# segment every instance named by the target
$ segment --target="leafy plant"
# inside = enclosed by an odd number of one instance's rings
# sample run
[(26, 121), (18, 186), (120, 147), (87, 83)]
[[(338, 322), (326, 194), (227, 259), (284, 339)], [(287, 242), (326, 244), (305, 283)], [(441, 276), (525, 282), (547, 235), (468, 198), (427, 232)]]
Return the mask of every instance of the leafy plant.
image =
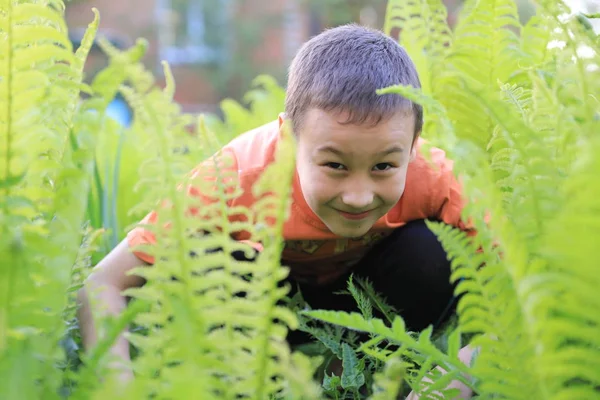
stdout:
[[(108, 103), (119, 91), (119, 85), (128, 81), (126, 70), (137, 63), (146, 51), (147, 43), (141, 40), (131, 49), (125, 52), (119, 52), (106, 41), (99, 40), (100, 45), (109, 58), (109, 66), (98, 75), (92, 84), (92, 88), (102, 95), (102, 102), (97, 98), (86, 100), (95, 113), (97, 138), (94, 173), (88, 206), (88, 217), (93, 227), (102, 230), (98, 248), (93, 255), (94, 264), (101, 259), (125, 237), (128, 227), (142, 219), (146, 210), (135, 208), (148, 195), (147, 190), (133, 190), (142, 176), (139, 166), (143, 163), (146, 157), (146, 150), (142, 144), (145, 139), (145, 127), (135, 119), (131, 126), (123, 127), (105, 113)], [(223, 145), (241, 133), (253, 129), (277, 118), (284, 106), (285, 91), (272, 76), (260, 75), (254, 79), (253, 86), (246, 94), (242, 102), (227, 98), (221, 102), (222, 117), (212, 113), (202, 114), (206, 129), (211, 132), (216, 146)], [(187, 129), (194, 135), (193, 127), (197, 122), (193, 116), (188, 115), (185, 122)], [(154, 78), (145, 71), (145, 85), (154, 85)], [(203, 159), (211, 154), (198, 155)]]
[(84, 215), (91, 171), (94, 138), (85, 119), (81, 118), (77, 100), (80, 90), (89, 90), (81, 82), (83, 66), (98, 24), (97, 18), (92, 23), (79, 49), (73, 54), (62, 13), (64, 5), (59, 1), (37, 2), (5, 1), (0, 4), (0, 199), (0, 293), (0, 397), (4, 399), (27, 398), (56, 398), (62, 381), (62, 371), (55, 366), (64, 359), (58, 344), (64, 334), (63, 316), (68, 313), (68, 291), (73, 288), (72, 267), (80, 265), (88, 250), (83, 244)]
[[(468, 1), (454, 33), (443, 26), (439, 1), (390, 2), (388, 29), (398, 24), (406, 28), (403, 37), (425, 83), (422, 92), (405, 87), (386, 88), (379, 93), (398, 93), (424, 105), (427, 117), (424, 134), (433, 145), (441, 146), (455, 162), (455, 171), (463, 182), (468, 203), (464, 215), (478, 231), (474, 240), (440, 223), (429, 223), (452, 258), (453, 281), (457, 283), (459, 325), (449, 340), (447, 354), (431, 344), (428, 330), (416, 339), (405, 333), (401, 317), (397, 317), (391, 327), (355, 314), (315, 311), (305, 313), (321, 320), (374, 334), (400, 346), (398, 352), (389, 355), (368, 347), (361, 349), (387, 360), (410, 356), (420, 368), (406, 368), (405, 378), (415, 391), (427, 396), (447, 386), (450, 379), (461, 379), (482, 398), (533, 399), (600, 398), (600, 380), (599, 306), (593, 291), (600, 281), (595, 269), (599, 260), (587, 245), (595, 240), (594, 227), (598, 225), (598, 187), (589, 176), (599, 173), (593, 154), (597, 153), (600, 109), (595, 93), (599, 90), (599, 60), (597, 40), (586, 32), (575, 16), (569, 16), (562, 2), (538, 1), (538, 14), (523, 27), (519, 25), (513, 1)], [(470, 345), (479, 350), (471, 367), (458, 360), (459, 334), (472, 334)], [(431, 366), (439, 365), (449, 373), (441, 377)]]
[[(347, 291), (356, 299), (360, 314), (307, 309), (301, 298), (286, 299), (287, 288), (280, 284), (288, 272), (279, 260), (294, 162), (294, 140), (287, 130), (274, 162), (252, 192), (260, 201), (251, 210), (231, 205), (240, 192), (227, 155), (212, 157), (226, 139), (274, 118), (282, 108), (284, 92), (271, 78), (259, 77), (247, 111), (232, 102), (224, 103), (224, 124), (210, 116), (185, 115), (173, 101), (174, 83), (167, 64), (164, 69), (169, 84), (162, 90), (155, 87), (152, 75), (139, 63), (145, 41), (123, 52), (104, 46), (112, 62), (88, 88), (81, 80), (83, 65), (99, 23), (97, 13), (79, 49), (73, 50), (68, 39), (61, 0), (0, 1), (0, 264), (0, 399), (102, 398), (172, 398), (235, 399), (396, 398), (411, 390), (426, 398), (453, 397), (447, 383), (455, 379), (474, 389), (479, 398), (534, 399), (600, 399), (600, 305), (595, 292), (600, 283), (596, 253), (600, 186), (594, 180), (600, 174), (598, 129), (600, 125), (598, 40), (576, 16), (569, 16), (562, 2), (539, 1), (537, 15), (521, 27), (511, 0), (468, 1), (454, 32), (445, 25), (444, 10), (439, 0), (390, 1), (385, 29), (402, 29), (401, 40), (417, 63), (424, 90), (396, 87), (382, 89), (379, 93), (398, 93), (424, 105), (426, 115), (424, 134), (431, 144), (446, 149), (463, 184), (468, 202), (464, 215), (478, 231), (471, 238), (446, 226), (430, 222), (452, 259), (453, 281), (457, 283), (458, 321), (441, 331), (407, 332), (401, 318), (367, 282), (350, 280)], [(79, 354), (74, 295), (87, 274), (102, 226), (121, 234), (150, 209), (158, 210), (158, 223), (150, 226), (161, 244), (142, 249), (155, 257), (155, 267), (135, 270), (148, 283), (126, 293), (131, 299), (125, 312), (115, 318), (97, 318), (101, 341), (87, 354)], [(132, 365), (137, 377), (126, 387), (117, 378), (108, 349), (127, 325), (135, 325), (127, 335), (136, 351)], [(133, 127), (119, 134), (104, 113), (107, 103), (120, 91), (136, 112)], [(252, 264), (232, 258), (232, 252), (253, 252), (247, 244), (232, 239), (240, 230), (265, 247)], [(285, 341), (287, 330), (299, 328), (313, 335), (317, 342), (310, 348), (290, 349)], [(458, 359), (459, 348), (468, 343), (478, 350), (469, 366)], [(133, 181), (139, 182), (137, 196), (118, 204)], [(207, 176), (188, 173), (201, 160), (206, 160)], [(128, 219), (114, 213), (134, 204)], [(188, 187), (198, 188), (203, 198), (187, 196)], [(386, 320), (373, 319), (374, 310), (381, 311)], [(123, 160), (140, 168), (133, 173)], [(337, 360), (341, 369), (328, 372)], [(91, 96), (81, 101), (81, 91)]]
[(222, 118), (213, 114), (205, 114), (206, 126), (223, 145), (227, 143), (236, 136), (255, 128), (277, 119), (279, 113), (284, 111), (285, 93), (285, 89), (280, 86), (274, 77), (267, 75), (258, 75), (252, 82), (252, 87), (244, 96), (242, 103), (232, 99), (226, 99), (221, 102), (220, 107), (223, 114)]

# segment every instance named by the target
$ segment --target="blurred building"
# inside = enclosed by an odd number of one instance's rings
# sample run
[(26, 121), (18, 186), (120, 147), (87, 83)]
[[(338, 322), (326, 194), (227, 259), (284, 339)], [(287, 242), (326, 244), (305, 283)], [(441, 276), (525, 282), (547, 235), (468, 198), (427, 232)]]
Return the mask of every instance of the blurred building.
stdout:
[[(270, 73), (283, 80), (285, 74), (285, 67), (297, 49), (310, 35), (310, 13), (295, 0), (241, 0), (80, 0), (67, 3), (66, 18), (73, 37), (79, 36), (93, 18), (92, 7), (100, 11), (100, 34), (121, 47), (129, 47), (140, 36), (148, 40), (149, 48), (144, 61), (148, 68), (152, 69), (160, 83), (163, 78), (160, 62), (167, 59), (173, 71), (177, 82), (176, 100), (189, 110), (213, 110), (224, 96), (238, 96), (247, 89), (250, 79), (260, 73)], [(87, 76), (91, 77), (108, 62), (100, 50), (95, 51), (90, 55), (86, 68)]]
[[(105, 37), (118, 47), (127, 48), (140, 36), (148, 40), (149, 48), (143, 63), (154, 72), (160, 85), (164, 79), (161, 64), (162, 59), (168, 61), (174, 73), (177, 86), (175, 98), (187, 111), (217, 111), (219, 101), (225, 97), (239, 98), (248, 88), (251, 79), (261, 73), (272, 74), (284, 85), (287, 65), (301, 44), (327, 27), (350, 21), (381, 27), (385, 13), (386, 0), (347, 0), (341, 9), (338, 1), (316, 0), (72, 0), (67, 3), (66, 19), (75, 42), (93, 18), (92, 7), (100, 11), (100, 25), (99, 36)], [(90, 55), (85, 69), (89, 80), (107, 61), (100, 50), (95, 48)], [(449, 22), (454, 23), (454, 14), (461, 0), (445, 0), (450, 12)]]

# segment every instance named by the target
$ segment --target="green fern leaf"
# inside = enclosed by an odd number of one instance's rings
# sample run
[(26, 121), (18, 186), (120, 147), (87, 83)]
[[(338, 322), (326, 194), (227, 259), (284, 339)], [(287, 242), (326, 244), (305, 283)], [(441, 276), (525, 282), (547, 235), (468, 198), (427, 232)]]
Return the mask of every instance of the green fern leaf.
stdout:
[(544, 64), (549, 61), (551, 53), (548, 48), (548, 45), (551, 39), (551, 34), (548, 28), (548, 21), (539, 15), (533, 15), (523, 28), (521, 38), (521, 47), (526, 57), (522, 62), (524, 68), (539, 66)]
[(485, 149), (490, 139), (489, 133), (493, 130), (493, 122), (476, 101), (464, 92), (460, 81), (456, 79), (455, 72), (460, 72), (462, 79), (469, 79), (471, 85), (479, 86), (483, 89), (493, 91), (497, 90), (499, 82), (506, 82), (516, 71), (521, 55), (519, 51), (519, 40), (514, 31), (520, 29), (516, 6), (512, 0), (494, 0), (490, 1), (476, 1), (464, 11), (456, 28), (452, 47), (448, 55), (446, 64), (449, 74), (441, 83), (435, 94), (448, 109), (448, 113), (461, 137), (469, 140)]
[(408, 364), (403, 363), (397, 358), (393, 358), (385, 364), (384, 370), (376, 374), (373, 385), (373, 395), (369, 398), (372, 400), (385, 400), (398, 398), (399, 393), (401, 389), (401, 385), (406, 373), (406, 368)]
[[(13, 398), (18, 392), (32, 398), (57, 398), (62, 373), (55, 365), (63, 361), (57, 346), (64, 333), (63, 316), (69, 308), (67, 291), (71, 285), (71, 270), (80, 251), (85, 203), (89, 170), (91, 149), (85, 146), (73, 151), (70, 146), (74, 124), (74, 111), (78, 100), (80, 80), (73, 63), (74, 59), (64, 20), (62, 2), (5, 1), (0, 4), (0, 85), (0, 181), (5, 183), (0, 195), (0, 228), (4, 243), (1, 250), (0, 271), (3, 295), (0, 304), (0, 370), (5, 371), (18, 357), (20, 365), (29, 369), (21, 379), (0, 373), (0, 398)], [(69, 81), (70, 88), (60, 84)]]
[(365, 378), (363, 373), (364, 367), (364, 362), (361, 363), (353, 349), (348, 344), (344, 343), (342, 344), (343, 364), (343, 372), (341, 378), (341, 385), (343, 389), (357, 391), (365, 382)]
[[(500, 149), (496, 151), (493, 160), (504, 163), (509, 161), (513, 163), (511, 174), (511, 198), (505, 201), (514, 209), (509, 211), (511, 215), (519, 215), (523, 218), (516, 221), (518, 230), (522, 233), (525, 238), (538, 238), (544, 230), (544, 222), (556, 212), (560, 203), (556, 201), (558, 197), (557, 185), (562, 179), (562, 175), (554, 162), (551, 147), (547, 145), (553, 139), (544, 131), (543, 136), (526, 125), (522, 116), (524, 109), (520, 109), (517, 113), (511, 112), (508, 105), (491, 96), (466, 87), (465, 89), (475, 98), (479, 98), (481, 103), (499, 126), (508, 145), (508, 150)], [(502, 168), (491, 162), (490, 168)]]
[[(274, 166), (265, 171), (262, 178), (253, 188), (253, 194), (258, 200), (255, 208), (249, 210), (230, 205), (241, 194), (237, 182), (237, 171), (230, 168), (231, 162), (227, 157), (212, 157), (205, 161), (206, 171), (199, 171), (194, 177), (187, 173), (207, 152), (185, 130), (178, 108), (171, 103), (175, 85), (166, 65), (167, 86), (164, 91), (139, 92), (143, 87), (121, 89), (136, 112), (136, 117), (148, 132), (147, 154), (156, 155), (143, 165), (144, 184), (152, 185), (149, 198), (169, 199), (169, 206), (158, 208), (158, 222), (145, 228), (154, 233), (160, 245), (143, 248), (156, 259), (153, 268), (141, 268), (133, 272), (148, 280), (145, 286), (126, 293), (150, 304), (150, 311), (138, 316), (135, 322), (151, 330), (152, 342), (138, 335), (131, 335), (132, 342), (139, 346), (140, 354), (134, 365), (141, 383), (135, 385), (141, 396), (151, 388), (164, 396), (181, 396), (201, 390), (215, 396), (230, 398), (241, 395), (256, 398), (293, 395), (297, 398), (313, 398), (318, 394), (317, 386), (304, 381), (310, 374), (305, 369), (311, 362), (298, 356), (291, 356), (284, 340), (288, 327), (293, 328), (298, 324), (293, 313), (277, 304), (287, 292), (287, 288), (279, 288), (278, 284), (288, 272), (280, 265), (281, 231), (287, 211), (293, 164), (293, 138), (290, 134), (281, 143)], [(240, 231), (248, 233), (252, 241), (261, 242), (264, 248), (253, 263), (232, 260), (230, 253), (237, 250), (248, 251), (247, 245), (231, 239)], [(199, 374), (206, 376), (204, 381), (191, 384), (184, 388), (179, 384), (168, 386), (161, 384), (180, 376), (191, 377)], [(191, 185), (204, 197), (199, 199), (175, 188)], [(172, 148), (189, 148), (189, 153), (174, 155)], [(186, 211), (197, 209), (196, 218), (186, 218)], [(243, 278), (249, 274), (253, 275), (251, 284)], [(157, 209), (154, 200), (145, 205)], [(181, 330), (196, 333), (185, 336)], [(235, 295), (241, 292), (245, 293), (244, 299)], [(163, 356), (159, 359), (152, 355), (157, 352)], [(211, 252), (216, 247), (224, 251)], [(211, 136), (201, 132), (203, 138)]]
[[(600, 88), (598, 81), (600, 60), (600, 54), (597, 49), (597, 45), (593, 39), (579, 21), (577, 15), (573, 15), (563, 1), (555, 1), (541, 0), (539, 4), (539, 11), (548, 22), (548, 28), (552, 33), (551, 38), (564, 48), (554, 53), (557, 58), (555, 79), (557, 83), (556, 88), (561, 103), (568, 106), (570, 114), (584, 122), (581, 128), (588, 138), (594, 135), (598, 114), (596, 94)], [(585, 47), (589, 51), (583, 53)]]
[(429, 94), (438, 93), (435, 85), (439, 82), (436, 78), (441, 75), (452, 39), (452, 35), (447, 23), (447, 11), (443, 3), (439, 0), (431, 0), (423, 1), (419, 0), (403, 1), (388, 1), (385, 21), (383, 30), (389, 35), (393, 35), (395, 30), (399, 30), (399, 42), (407, 51), (416, 66), (424, 93)]
[[(599, 225), (596, 215), (600, 205), (598, 201), (598, 185), (590, 184), (600, 169), (596, 153), (600, 148), (596, 138), (581, 154), (570, 179), (562, 186), (566, 203), (553, 220), (544, 237), (543, 241), (549, 264), (543, 265), (522, 284), (522, 289), (527, 297), (527, 313), (531, 321), (533, 333), (539, 340), (540, 368), (547, 380), (547, 385), (554, 398), (561, 399), (572, 397), (596, 399), (600, 398), (597, 389), (600, 383), (599, 367), (600, 353), (600, 342), (597, 332), (600, 325), (599, 315), (596, 311), (600, 305), (597, 294), (597, 288), (600, 283), (597, 267), (595, 231)], [(544, 362), (554, 363), (549, 365)]]

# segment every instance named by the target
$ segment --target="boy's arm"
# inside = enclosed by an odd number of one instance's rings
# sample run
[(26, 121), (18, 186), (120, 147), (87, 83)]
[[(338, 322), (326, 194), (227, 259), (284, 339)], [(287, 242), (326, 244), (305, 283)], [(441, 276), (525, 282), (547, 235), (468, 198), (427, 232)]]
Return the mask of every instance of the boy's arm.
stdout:
[[(79, 307), (77, 313), (84, 348), (87, 352), (96, 344), (98, 339), (93, 314), (107, 315), (105, 314), (117, 315), (126, 307), (126, 300), (120, 293), (127, 288), (141, 286), (144, 282), (141, 277), (127, 274), (129, 270), (139, 266), (149, 265), (130, 252), (126, 238), (116, 246), (94, 269), (84, 284), (83, 288), (78, 292)], [(111, 353), (126, 363), (130, 362), (129, 345), (126, 339), (121, 335), (111, 349)], [(124, 375), (131, 375), (128, 371)]]

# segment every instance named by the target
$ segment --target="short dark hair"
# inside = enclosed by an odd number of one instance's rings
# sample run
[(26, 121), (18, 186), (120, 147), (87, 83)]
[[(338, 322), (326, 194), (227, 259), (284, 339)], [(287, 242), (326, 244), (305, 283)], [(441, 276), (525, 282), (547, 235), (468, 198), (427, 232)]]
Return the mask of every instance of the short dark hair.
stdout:
[(392, 38), (377, 30), (355, 24), (348, 24), (326, 30), (308, 41), (302, 46), (294, 58), (289, 68), (285, 110), (291, 120), (294, 130), (298, 130), (307, 111), (312, 108), (328, 111), (348, 112), (348, 118), (344, 123), (354, 124), (371, 123), (375, 125), (402, 110), (415, 113), (415, 136), (421, 131), (423, 120), (423, 112), (421, 106), (397, 94), (378, 95), (375, 90), (399, 84), (420, 88), (421, 84), (414, 64), (404, 48)]

